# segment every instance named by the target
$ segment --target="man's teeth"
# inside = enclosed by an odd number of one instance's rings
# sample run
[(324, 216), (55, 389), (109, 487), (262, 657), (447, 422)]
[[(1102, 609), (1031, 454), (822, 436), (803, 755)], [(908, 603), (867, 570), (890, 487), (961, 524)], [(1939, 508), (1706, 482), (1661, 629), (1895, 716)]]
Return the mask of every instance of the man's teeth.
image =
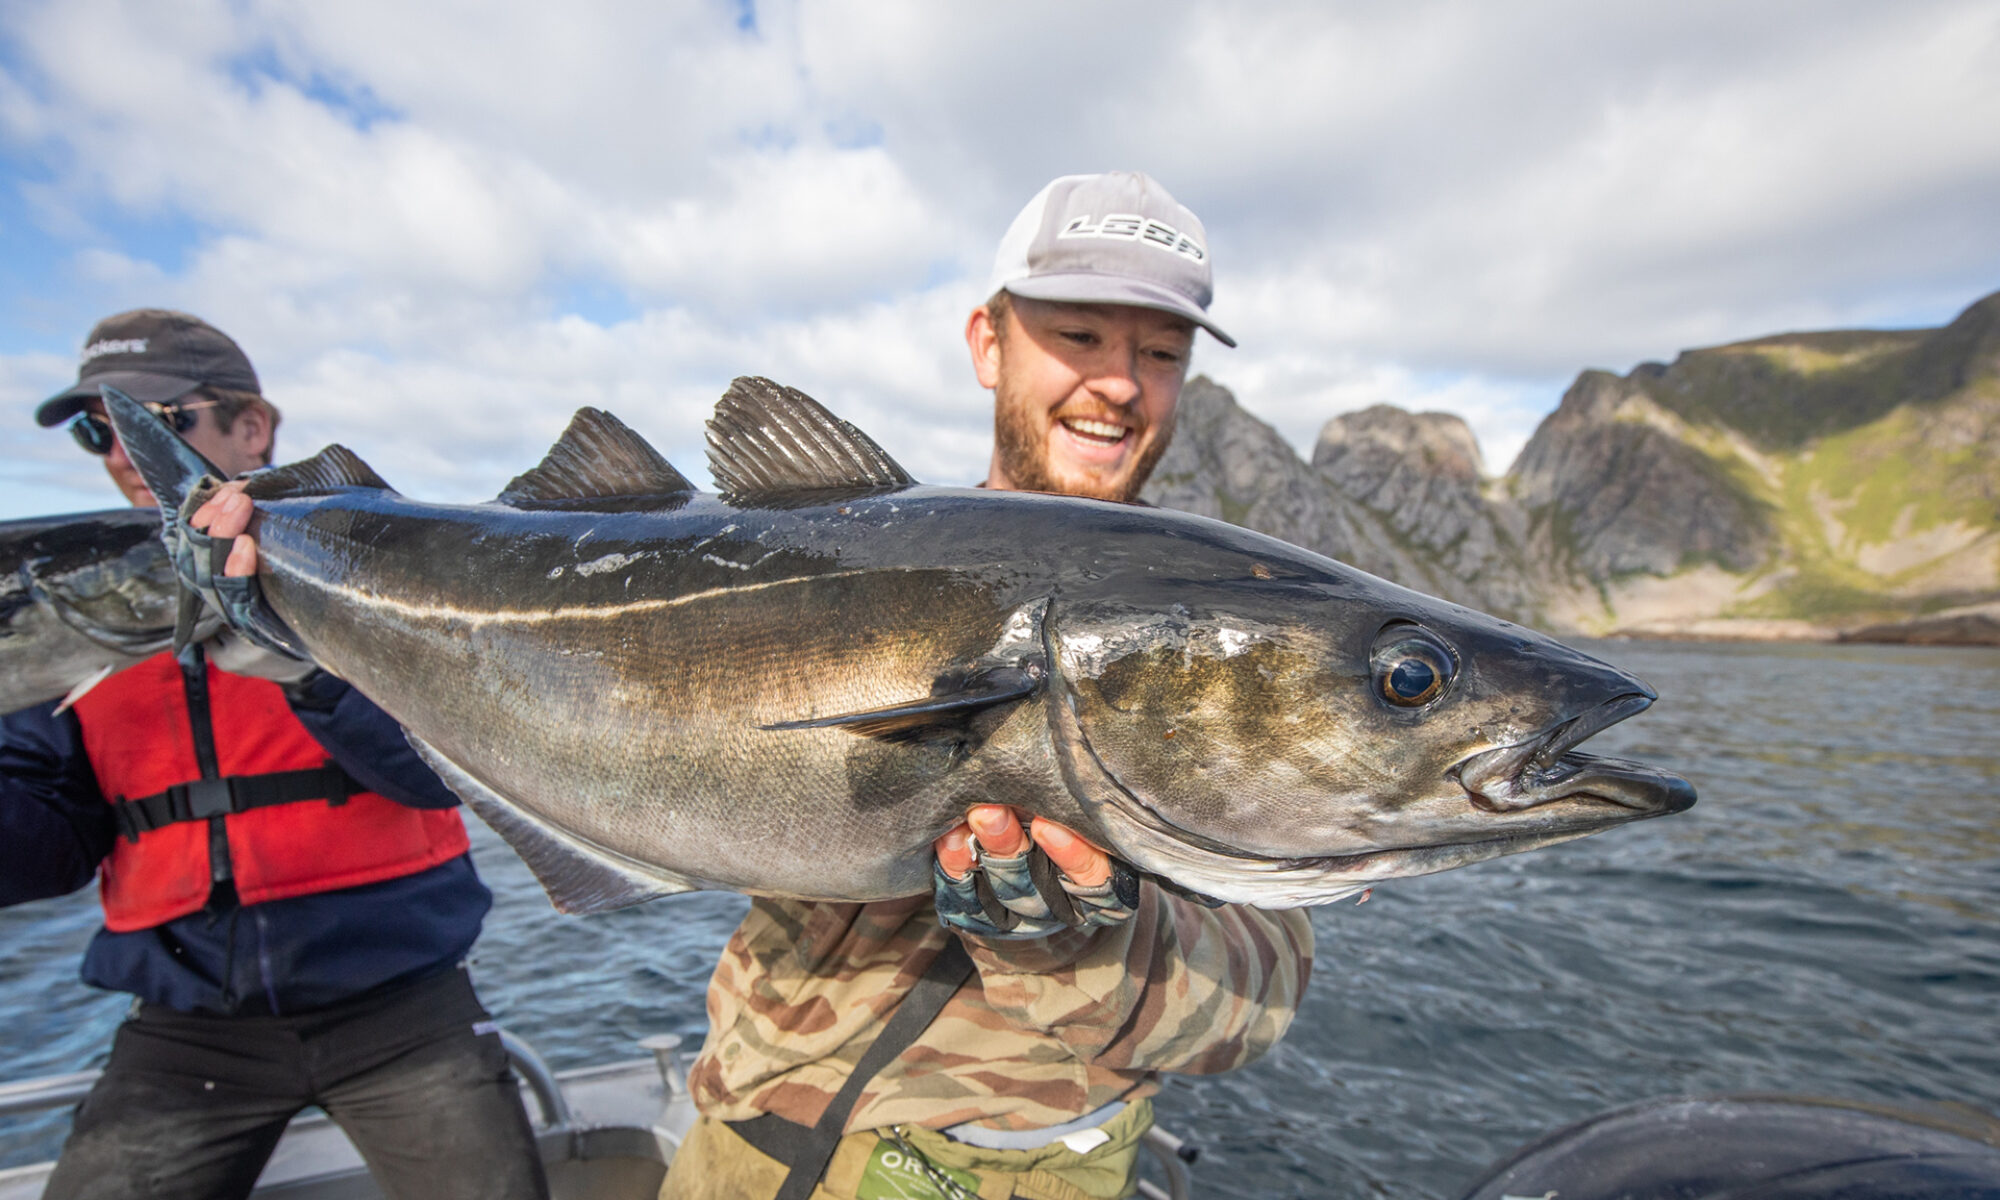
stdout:
[(1065, 426), (1074, 432), (1110, 441), (1122, 440), (1127, 431), (1123, 426), (1094, 420), (1070, 418), (1064, 421)]

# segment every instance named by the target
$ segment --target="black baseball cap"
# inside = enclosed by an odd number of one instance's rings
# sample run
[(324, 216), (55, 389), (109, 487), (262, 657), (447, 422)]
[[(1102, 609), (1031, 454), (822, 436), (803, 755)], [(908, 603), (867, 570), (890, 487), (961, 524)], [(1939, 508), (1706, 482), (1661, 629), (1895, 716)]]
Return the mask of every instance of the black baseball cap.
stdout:
[(40, 404), (35, 414), (37, 422), (44, 427), (59, 425), (77, 414), (107, 383), (142, 403), (168, 403), (204, 385), (261, 394), (260, 383), (248, 358), (232, 339), (208, 323), (189, 314), (163, 309), (138, 309), (108, 317), (94, 326), (82, 351), (77, 383)]

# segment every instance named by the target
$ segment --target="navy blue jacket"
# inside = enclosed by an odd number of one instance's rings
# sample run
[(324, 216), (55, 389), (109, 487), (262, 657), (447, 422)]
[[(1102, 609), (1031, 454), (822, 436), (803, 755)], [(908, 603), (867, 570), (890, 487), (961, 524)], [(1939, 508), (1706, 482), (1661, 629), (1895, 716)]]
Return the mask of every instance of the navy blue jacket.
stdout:
[[(157, 927), (123, 934), (100, 929), (86, 953), (81, 974), (86, 982), (184, 1012), (275, 1014), (315, 1010), (381, 986), (450, 968), (470, 951), (492, 899), (465, 854), (419, 873), (359, 887), (242, 907), (228, 885), (218, 885), (207, 908)], [(103, 798), (83, 747), (81, 726), (73, 713), (55, 714), (53, 702), (0, 718), (0, 906), (65, 894), (89, 884), (117, 836), (110, 805)], [(458, 801), (417, 756), (394, 720), (341, 680), (317, 674), (285, 691), (292, 710), (308, 731), (347, 772), (376, 793), (413, 808), (448, 808)]]

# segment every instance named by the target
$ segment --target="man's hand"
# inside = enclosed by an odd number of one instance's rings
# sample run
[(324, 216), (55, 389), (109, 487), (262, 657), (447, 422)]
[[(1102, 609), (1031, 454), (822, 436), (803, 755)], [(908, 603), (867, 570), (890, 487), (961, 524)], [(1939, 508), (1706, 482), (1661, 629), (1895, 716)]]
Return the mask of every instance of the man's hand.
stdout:
[[(184, 519), (168, 527), (168, 554), (185, 587), (223, 617), (230, 629), (251, 647), (303, 663), (308, 669), (297, 676), (302, 680), (311, 673), (307, 654), (275, 615), (264, 606), (260, 582), (256, 577), (259, 565), (257, 541), (246, 533), (256, 513), (242, 481), (219, 485)], [(291, 670), (273, 662), (260, 662), (245, 648), (247, 672), (283, 683)], [(184, 598), (181, 619), (176, 628), (176, 647), (191, 637), (191, 610)]]
[(1025, 832), (1013, 809), (998, 805), (977, 805), (968, 812), (967, 820), (937, 839), (934, 891), (941, 921), (951, 928), (988, 937), (1015, 938), (1041, 937), (1068, 928), (1114, 925), (1128, 920), (1138, 904), (1137, 878), (1131, 870), (1059, 823), (1034, 817)]
[(255, 539), (245, 534), (254, 511), (253, 501), (245, 494), (243, 481), (234, 481), (221, 485), (189, 518), (190, 526), (215, 538), (236, 538), (225, 563), (224, 574), (229, 577), (247, 577), (255, 574), (257, 567), (257, 550)]
[(1025, 836), (1014, 810), (1002, 805), (984, 804), (969, 809), (967, 820), (937, 839), (935, 845), (940, 865), (953, 880), (965, 878), (976, 864), (973, 840), (990, 859), (1013, 859), (1021, 854), (1030, 839), (1044, 850), (1056, 867), (1073, 882), (1085, 887), (1098, 887), (1110, 879), (1111, 860), (1108, 854), (1085, 841), (1064, 826), (1050, 820), (1033, 818)]
[[(190, 516), (190, 525), (217, 538), (235, 537), (225, 564), (224, 577), (249, 577), (256, 573), (257, 551), (254, 538), (244, 535), (255, 507), (238, 481), (224, 485)], [(281, 683), (297, 682), (313, 672), (314, 664), (274, 653), (226, 628), (208, 642), (208, 659), (220, 669), (233, 674), (267, 679)]]

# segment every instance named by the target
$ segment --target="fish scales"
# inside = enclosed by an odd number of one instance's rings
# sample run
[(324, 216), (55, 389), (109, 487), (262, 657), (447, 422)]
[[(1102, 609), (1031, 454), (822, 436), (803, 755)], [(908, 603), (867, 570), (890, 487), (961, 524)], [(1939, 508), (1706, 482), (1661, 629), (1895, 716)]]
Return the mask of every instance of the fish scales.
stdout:
[[(390, 539), (374, 519), (360, 523), (368, 543), (352, 544), (351, 499), (269, 500), (260, 526), (268, 595), (320, 664), (355, 683), (418, 736), (457, 763), (482, 762), (481, 780), (608, 848), (634, 855), (674, 843), (703, 847), (699, 876), (734, 888), (825, 889), (848, 898), (887, 898), (927, 885), (929, 843), (957, 820), (966, 804), (1006, 789), (983, 771), (952, 771), (954, 749), (942, 740), (909, 746), (863, 740), (833, 729), (770, 731), (767, 724), (879, 708), (928, 693), (941, 673), (991, 651), (1030, 586), (1016, 566), (1026, 547), (977, 547), (959, 537), (947, 562), (911, 563), (915, 543), (876, 518), (882, 499), (773, 514), (754, 540), (719, 534), (747, 515), (709, 496), (670, 513), (600, 515), (519, 512), (494, 506), (425, 514)], [(830, 846), (834, 856), (803, 862), (813, 878), (769, 879), (772, 846)], [(988, 527), (1009, 498), (973, 496), (937, 524)], [(1028, 810), (1078, 819), (1058, 789), (1008, 791)], [(574, 568), (607, 555), (631, 556), (618, 571), (586, 576)], [(749, 787), (762, 791), (758, 822), (743, 822), (741, 797)], [(904, 842), (886, 861), (877, 843), (886, 826)], [(721, 547), (728, 561), (759, 560), (743, 572), (705, 561)], [(448, 578), (428, 578), (441, 554), (460, 565)], [(562, 814), (535, 807), (540, 796), (565, 797)], [(947, 494), (904, 501), (952, 504)], [(1040, 519), (1010, 522), (1025, 535)]]
[[(932, 840), (980, 801), (1059, 820), (1153, 875), (1218, 898), (1276, 906), (1325, 903), (1389, 878), (1464, 865), (1688, 807), (1693, 789), (1659, 768), (1582, 754), (1575, 745), (1654, 700), (1644, 683), (1539, 634), (1402, 588), (1283, 542), (1190, 514), (1066, 497), (915, 485), (873, 442), (801, 394), (758, 380), (739, 380), (711, 422), (711, 467), (723, 492), (702, 494), (612, 416), (584, 409), (544, 462), (486, 505), (446, 506), (401, 498), (344, 449), (252, 478), (266, 630), (361, 689), (402, 723), (447, 781), (525, 855), (560, 908), (589, 912), (696, 886), (829, 900), (879, 900), (929, 889)], [(204, 470), (177, 439), (160, 437), (113, 400), (108, 406), (149, 486), (161, 497), (185, 497)]]

